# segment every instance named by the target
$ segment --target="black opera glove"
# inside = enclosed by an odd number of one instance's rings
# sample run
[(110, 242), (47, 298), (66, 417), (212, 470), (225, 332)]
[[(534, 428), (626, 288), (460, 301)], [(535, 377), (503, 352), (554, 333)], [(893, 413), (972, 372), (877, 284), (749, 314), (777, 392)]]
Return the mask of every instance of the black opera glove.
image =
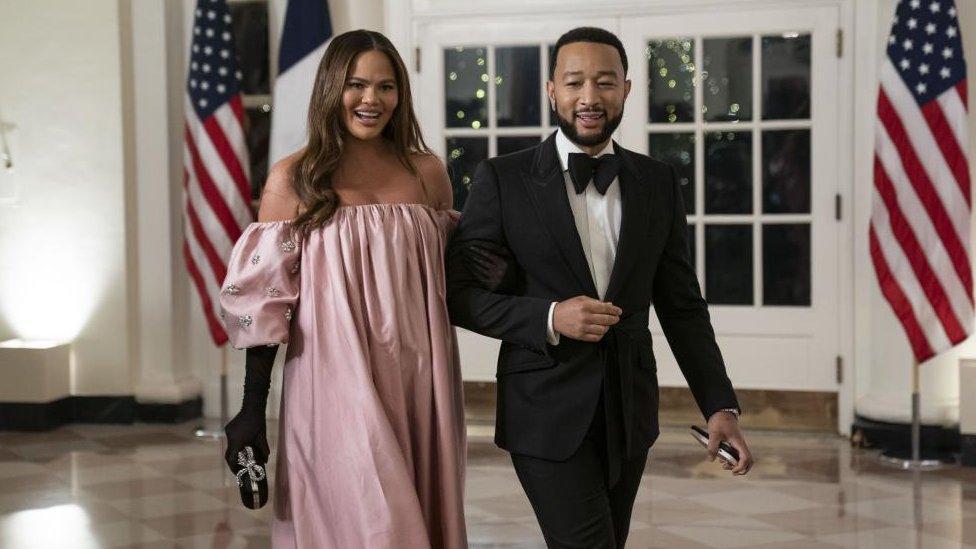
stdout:
[(479, 240), (465, 243), (464, 250), (467, 268), (483, 288), (493, 292), (501, 288), (510, 286), (514, 279), (514, 259), (510, 251), (506, 246), (487, 240)]
[[(251, 496), (251, 484), (247, 481), (254, 475), (242, 470), (246, 468), (244, 464), (252, 461), (263, 468), (271, 455), (266, 433), (266, 405), (271, 383), (271, 374), (278, 346), (249, 347), (246, 352), (244, 392), (241, 410), (224, 428), (227, 439), (227, 449), (225, 453), (225, 460), (233, 473), (245, 482), (241, 483), (242, 500), (248, 508), (256, 508), (264, 505), (267, 500), (267, 480), (265, 475), (260, 475), (258, 503)], [(249, 460), (241, 456), (254, 458)]]

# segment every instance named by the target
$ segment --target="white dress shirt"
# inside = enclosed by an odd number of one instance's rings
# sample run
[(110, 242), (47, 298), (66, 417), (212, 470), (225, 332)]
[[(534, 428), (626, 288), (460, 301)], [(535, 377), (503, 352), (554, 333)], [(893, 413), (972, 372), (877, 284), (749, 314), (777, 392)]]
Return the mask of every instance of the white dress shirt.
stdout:
[[(600, 194), (595, 185), (589, 183), (583, 193), (577, 194), (569, 171), (569, 153), (584, 153), (558, 129), (555, 140), (556, 147), (564, 178), (566, 190), (576, 226), (588, 266), (599, 297), (604, 299), (615, 258), (620, 228), (621, 212), (621, 200), (619, 178), (615, 177), (610, 184), (605, 194)], [(555, 346), (559, 341), (559, 334), (554, 331), (553, 318), (556, 301), (550, 307), (548, 318), (548, 342)], [(614, 153), (612, 141), (596, 156)]]

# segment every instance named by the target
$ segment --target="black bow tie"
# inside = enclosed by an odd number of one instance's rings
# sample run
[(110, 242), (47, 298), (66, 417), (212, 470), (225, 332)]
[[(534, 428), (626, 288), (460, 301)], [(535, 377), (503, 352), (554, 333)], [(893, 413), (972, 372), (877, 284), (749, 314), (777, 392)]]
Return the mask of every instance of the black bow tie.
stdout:
[(592, 157), (583, 153), (569, 153), (569, 171), (577, 194), (582, 194), (591, 180), (600, 194), (605, 194), (610, 185), (619, 172), (619, 158), (614, 154), (607, 154), (597, 157)]

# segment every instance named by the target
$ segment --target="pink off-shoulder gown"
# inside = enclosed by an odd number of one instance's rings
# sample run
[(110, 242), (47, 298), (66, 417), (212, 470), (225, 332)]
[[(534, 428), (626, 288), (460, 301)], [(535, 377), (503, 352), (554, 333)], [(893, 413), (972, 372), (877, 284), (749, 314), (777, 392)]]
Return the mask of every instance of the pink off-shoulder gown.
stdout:
[(252, 223), (234, 247), (220, 301), (231, 342), (237, 348), (287, 343), (273, 494), (272, 544), (277, 548), (466, 548), (463, 495), (466, 450), (461, 379), (455, 334), (448, 318), (443, 254), (448, 236), (457, 224), (457, 212), (436, 210), (422, 204), (375, 204), (338, 207), (333, 219), (298, 242), (291, 241), (287, 222)]

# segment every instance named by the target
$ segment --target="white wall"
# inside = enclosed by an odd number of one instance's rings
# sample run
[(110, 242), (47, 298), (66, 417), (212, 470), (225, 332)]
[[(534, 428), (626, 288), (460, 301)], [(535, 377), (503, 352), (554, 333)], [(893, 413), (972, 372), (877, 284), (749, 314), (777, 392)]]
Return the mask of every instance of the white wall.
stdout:
[(74, 341), (73, 393), (97, 395), (131, 394), (132, 386), (129, 369), (125, 256), (126, 238), (121, 109), (120, 44), (117, 0), (88, 0), (83, 9), (68, 9), (64, 2), (41, 2), (34, 0), (4, 0), (0, 20), (0, 117), (18, 128), (13, 131), (16, 197), (0, 204), (0, 340), (11, 337), (46, 338)]

